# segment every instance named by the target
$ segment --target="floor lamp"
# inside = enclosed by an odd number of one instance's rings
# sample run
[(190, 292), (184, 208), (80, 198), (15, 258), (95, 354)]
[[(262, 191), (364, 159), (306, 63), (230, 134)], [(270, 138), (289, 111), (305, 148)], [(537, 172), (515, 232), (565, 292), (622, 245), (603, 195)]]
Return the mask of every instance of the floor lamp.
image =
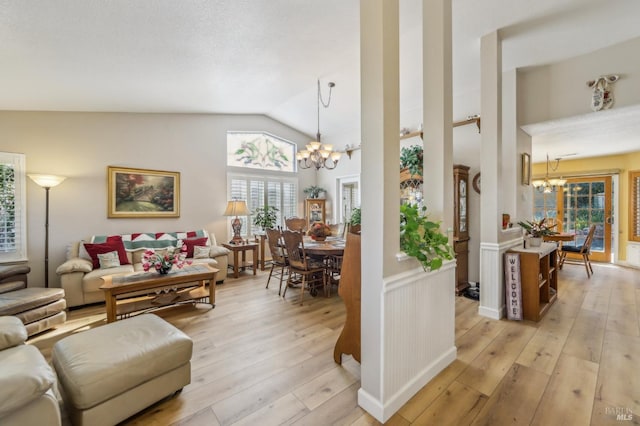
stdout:
[(45, 189), (46, 193), (45, 225), (45, 252), (44, 256), (45, 266), (44, 274), (45, 280), (45, 288), (49, 288), (48, 277), (48, 248), (49, 244), (48, 240), (49, 232), (49, 189), (56, 186), (64, 181), (67, 177), (39, 174), (29, 174), (28, 176), (37, 184)]

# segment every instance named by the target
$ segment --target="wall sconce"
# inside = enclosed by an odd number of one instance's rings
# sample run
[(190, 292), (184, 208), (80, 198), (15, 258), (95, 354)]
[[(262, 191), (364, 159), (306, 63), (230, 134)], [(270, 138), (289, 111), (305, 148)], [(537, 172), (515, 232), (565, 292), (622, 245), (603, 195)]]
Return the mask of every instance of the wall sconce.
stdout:
[(349, 159), (351, 159), (353, 152), (361, 149), (361, 145), (351, 147), (348, 143), (345, 148), (345, 152), (347, 155)]

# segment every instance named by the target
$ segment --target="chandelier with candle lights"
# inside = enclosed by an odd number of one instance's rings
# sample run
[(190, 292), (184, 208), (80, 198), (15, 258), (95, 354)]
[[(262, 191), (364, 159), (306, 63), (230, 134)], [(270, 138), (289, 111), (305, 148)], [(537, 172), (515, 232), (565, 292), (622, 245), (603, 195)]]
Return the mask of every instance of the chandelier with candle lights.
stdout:
[(307, 169), (313, 167), (317, 170), (321, 168), (334, 169), (337, 165), (342, 153), (333, 149), (333, 145), (321, 143), (320, 126), (320, 104), (325, 108), (329, 107), (331, 100), (331, 95), (333, 87), (335, 87), (335, 82), (328, 82), (329, 92), (327, 103), (325, 103), (322, 97), (320, 82), (318, 79), (317, 84), (317, 127), (316, 140), (308, 143), (305, 150), (302, 150), (296, 153), (296, 158), (298, 162), (298, 167), (302, 169)]
[[(539, 179), (532, 182), (533, 185), (539, 192), (546, 193), (556, 192), (559, 188), (563, 188), (566, 183), (566, 179), (558, 178), (549, 178), (549, 174), (550, 162), (549, 157), (547, 152), (546, 159), (546, 174), (544, 179)], [(555, 158), (555, 166), (551, 166), (552, 171), (554, 172), (558, 169), (560, 158)]]

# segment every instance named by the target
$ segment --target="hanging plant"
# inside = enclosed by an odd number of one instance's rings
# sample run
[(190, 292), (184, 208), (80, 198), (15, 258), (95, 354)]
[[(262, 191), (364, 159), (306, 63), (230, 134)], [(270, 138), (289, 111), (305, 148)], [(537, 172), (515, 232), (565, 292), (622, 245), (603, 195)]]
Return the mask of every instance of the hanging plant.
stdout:
[(407, 168), (411, 175), (417, 175), (421, 177), (423, 176), (423, 147), (420, 145), (413, 145), (409, 147), (404, 147), (401, 149), (400, 160), (400, 168), (402, 169)]
[(400, 208), (400, 249), (409, 256), (416, 258), (421, 264), (426, 271), (428, 269), (432, 271), (439, 269), (442, 265), (444, 260), (450, 260), (454, 257), (452, 249), (448, 242), (447, 236), (440, 231), (440, 223), (429, 221), (425, 213), (426, 207), (419, 208), (417, 205), (402, 204)]

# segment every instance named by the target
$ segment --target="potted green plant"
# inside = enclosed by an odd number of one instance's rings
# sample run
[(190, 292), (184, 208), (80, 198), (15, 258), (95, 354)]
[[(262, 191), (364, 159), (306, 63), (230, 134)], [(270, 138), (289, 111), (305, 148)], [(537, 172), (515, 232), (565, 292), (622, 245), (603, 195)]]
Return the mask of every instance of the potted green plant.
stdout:
[(411, 175), (423, 176), (423, 147), (420, 145), (413, 145), (408, 147), (402, 147), (400, 155), (400, 166), (401, 170), (406, 168)]
[(401, 217), (400, 226), (400, 249), (409, 256), (414, 257), (420, 262), (424, 269), (433, 271), (439, 269), (442, 265), (444, 260), (450, 260), (454, 257), (452, 249), (448, 242), (448, 237), (440, 231), (440, 223), (429, 221), (425, 213), (426, 207), (419, 208), (418, 206), (409, 204), (402, 204), (400, 208)]
[(316, 199), (314, 198), (319, 198), (320, 193), (325, 192), (326, 192), (326, 190), (320, 187), (315, 185), (310, 186), (303, 189), (304, 194), (309, 198)]
[(350, 225), (360, 225), (361, 223), (361, 208), (357, 207), (352, 209), (351, 216), (349, 220)]
[(256, 208), (252, 214), (253, 216), (253, 221), (254, 225), (259, 226), (264, 230), (274, 227), (277, 220), (277, 212), (280, 210), (275, 207), (266, 205), (264, 207), (260, 207)]

